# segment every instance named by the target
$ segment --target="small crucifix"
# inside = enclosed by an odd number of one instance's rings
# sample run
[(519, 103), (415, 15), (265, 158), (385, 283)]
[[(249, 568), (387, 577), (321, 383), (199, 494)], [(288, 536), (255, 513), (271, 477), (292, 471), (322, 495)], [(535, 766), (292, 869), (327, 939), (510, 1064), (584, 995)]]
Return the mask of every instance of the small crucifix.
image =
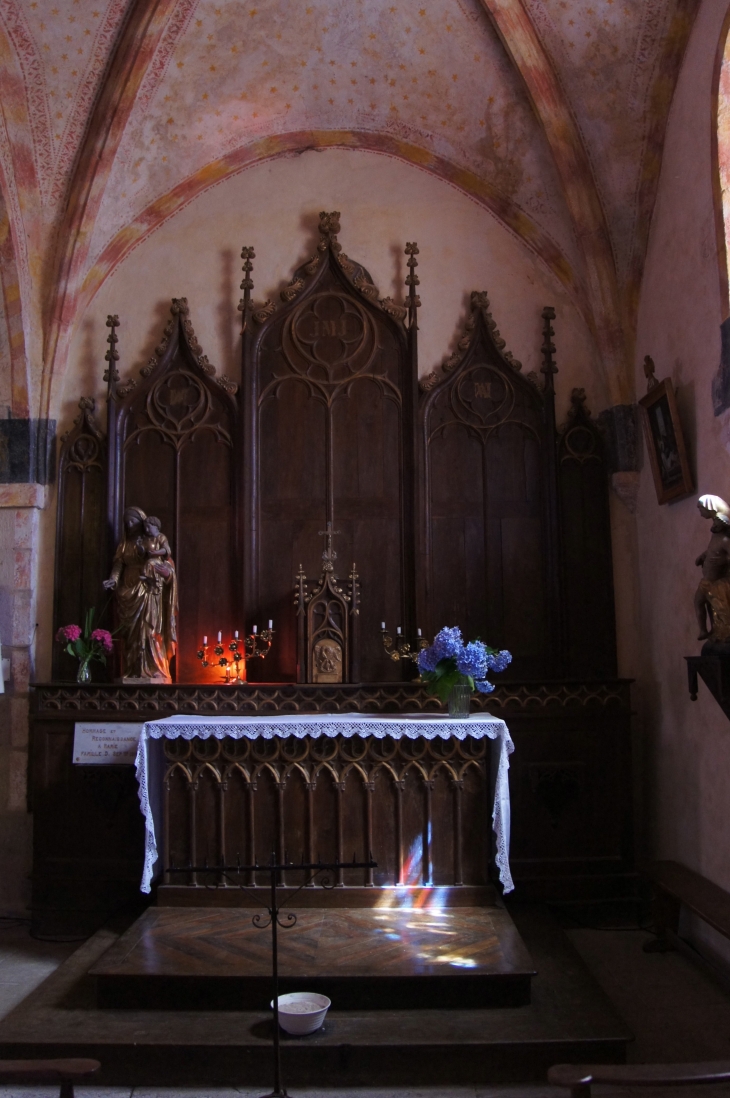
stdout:
[(341, 531), (334, 531), (332, 528), (332, 522), (328, 521), (326, 525), (326, 530), (319, 531), (319, 536), (326, 536), (326, 547), (322, 555), (323, 560), (331, 563), (335, 560), (337, 555), (332, 546), (332, 537), (341, 535)]

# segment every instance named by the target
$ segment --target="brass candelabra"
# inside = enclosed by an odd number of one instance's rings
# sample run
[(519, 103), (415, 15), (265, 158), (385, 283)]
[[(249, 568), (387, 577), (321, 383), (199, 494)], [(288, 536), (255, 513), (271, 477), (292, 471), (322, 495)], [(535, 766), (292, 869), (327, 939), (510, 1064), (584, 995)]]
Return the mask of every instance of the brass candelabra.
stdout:
[(403, 636), (401, 626), (397, 627), (395, 640), (386, 628), (386, 623), (382, 621), (381, 626), (382, 643), (387, 654), (392, 661), (410, 661), (417, 663), (420, 651), (429, 646), (428, 640), (422, 636), (420, 627), (417, 631), (417, 638), (413, 644)]
[(270, 651), (274, 635), (273, 622), (269, 620), (268, 627), (259, 633), (258, 627), (254, 624), (251, 635), (239, 637), (239, 630), (235, 631), (233, 638), (225, 645), (222, 639), (222, 631), (217, 633), (217, 642), (212, 648), (213, 660), (208, 660), (208, 637), (204, 635), (202, 644), (196, 655), (203, 667), (218, 666), (224, 670), (223, 683), (231, 685), (247, 683), (247, 662), (252, 659), (264, 659)]

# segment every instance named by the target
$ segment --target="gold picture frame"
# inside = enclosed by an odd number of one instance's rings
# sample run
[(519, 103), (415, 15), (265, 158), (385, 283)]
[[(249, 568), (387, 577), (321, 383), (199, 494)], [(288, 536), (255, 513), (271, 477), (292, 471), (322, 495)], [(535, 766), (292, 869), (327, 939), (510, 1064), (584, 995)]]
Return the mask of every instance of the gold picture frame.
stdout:
[(658, 382), (651, 376), (649, 392), (639, 400), (644, 428), (644, 434), (651, 464), (657, 498), (659, 505), (687, 496), (694, 491), (694, 482), (687, 458), (686, 449), (671, 378)]

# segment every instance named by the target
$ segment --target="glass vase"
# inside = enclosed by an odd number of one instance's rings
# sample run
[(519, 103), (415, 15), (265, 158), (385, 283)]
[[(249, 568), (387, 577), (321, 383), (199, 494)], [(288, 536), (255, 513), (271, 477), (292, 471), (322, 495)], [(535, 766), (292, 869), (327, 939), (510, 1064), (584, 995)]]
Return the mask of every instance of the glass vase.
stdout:
[(76, 677), (77, 684), (87, 684), (91, 682), (91, 674), (89, 666), (89, 659), (84, 659), (80, 661)]
[(449, 716), (453, 718), (465, 717), (469, 715), (470, 709), (471, 691), (468, 685), (463, 684), (453, 685), (449, 693), (448, 700), (448, 708)]

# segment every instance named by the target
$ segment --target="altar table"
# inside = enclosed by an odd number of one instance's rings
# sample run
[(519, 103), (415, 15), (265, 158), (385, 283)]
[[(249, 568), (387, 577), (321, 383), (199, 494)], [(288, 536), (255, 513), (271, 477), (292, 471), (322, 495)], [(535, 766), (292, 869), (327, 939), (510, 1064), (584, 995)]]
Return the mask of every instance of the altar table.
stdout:
[(244, 717), (209, 717), (178, 715), (144, 723), (136, 756), (136, 768), (141, 808), (145, 819), (146, 845), (141, 891), (149, 894), (158, 859), (157, 837), (161, 832), (162, 766), (161, 752), (152, 751), (150, 741), (166, 739), (271, 739), (335, 737), (390, 740), (444, 740), (489, 739), (493, 741), (493, 753), (496, 757), (492, 772), (493, 787), (492, 824), (496, 839), (495, 861), (504, 892), (512, 891), (513, 885), (509, 864), (510, 806), (508, 775), (509, 756), (515, 748), (505, 721), (483, 714), (472, 714), (464, 719), (416, 714), (367, 714), (363, 713), (329, 714), (313, 713), (287, 715)]

